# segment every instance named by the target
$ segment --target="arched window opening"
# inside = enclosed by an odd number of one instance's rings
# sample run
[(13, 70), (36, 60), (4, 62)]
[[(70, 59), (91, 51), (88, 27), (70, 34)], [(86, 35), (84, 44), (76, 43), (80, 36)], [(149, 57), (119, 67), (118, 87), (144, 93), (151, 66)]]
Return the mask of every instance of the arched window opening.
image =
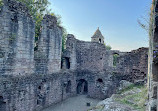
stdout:
[(101, 39), (99, 39), (99, 43), (101, 43)]
[(82, 79), (81, 78), (78, 82), (77, 87), (77, 94), (87, 94), (88, 92), (88, 82), (86, 80)]

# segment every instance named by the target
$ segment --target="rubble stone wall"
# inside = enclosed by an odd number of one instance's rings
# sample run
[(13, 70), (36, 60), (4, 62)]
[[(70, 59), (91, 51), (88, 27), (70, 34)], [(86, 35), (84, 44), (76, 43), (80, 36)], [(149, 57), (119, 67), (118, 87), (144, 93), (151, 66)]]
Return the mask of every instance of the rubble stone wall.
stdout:
[(61, 67), (61, 63), (62, 41), (62, 28), (57, 25), (57, 18), (53, 16), (49, 15), (45, 15), (42, 22), (41, 35), (39, 39), (38, 46), (38, 50), (37, 50), (35, 55), (36, 67), (36, 73), (46, 73), (51, 74), (51, 73), (60, 71)]
[(127, 79), (126, 80), (133, 82), (138, 82), (139, 80), (143, 80), (143, 82), (145, 78), (147, 81), (147, 75), (148, 63), (147, 65), (148, 61), (148, 48), (139, 48), (139, 49), (131, 51), (132, 52), (127, 52), (122, 55), (119, 56), (117, 61), (116, 68), (116, 72), (121, 73), (119, 74), (125, 75), (123, 76)]
[[(131, 72), (134, 69), (139, 68), (140, 72), (139, 74), (147, 74), (146, 66), (147, 62), (146, 59), (146, 55), (147, 49), (143, 48), (129, 53), (123, 53), (119, 51), (115, 51), (111, 50), (107, 51), (105, 46), (106, 45), (94, 42), (89, 42), (77, 40), (74, 36), (69, 34), (67, 38), (66, 49), (62, 54), (62, 28), (57, 25), (57, 19), (53, 16), (47, 15), (43, 18), (41, 30), (41, 34), (38, 41), (38, 47), (36, 51), (34, 51), (35, 24), (25, 5), (21, 3), (14, 0), (4, 0), (4, 5), (2, 6), (2, 10), (0, 10), (0, 78), (0, 111), (30, 111), (39, 110), (50, 105), (63, 101), (65, 99), (78, 94), (87, 94), (88, 97), (104, 99), (111, 96), (114, 92), (115, 93), (120, 81), (121, 81), (126, 73), (131, 78)], [(119, 54), (118, 63), (114, 68), (113, 64), (113, 56), (115, 53)]]
[(16, 2), (12, 0), (5, 0), (3, 6), (1, 11), (0, 9), (0, 56), (1, 54), (0, 61), (0, 71), (1, 75), (15, 75), (13, 76), (22, 75), (26, 75), (30, 74), (34, 72), (34, 41), (35, 31), (34, 33), (35, 27), (34, 22), (28, 12), (27, 8), (22, 4), (18, 2)]

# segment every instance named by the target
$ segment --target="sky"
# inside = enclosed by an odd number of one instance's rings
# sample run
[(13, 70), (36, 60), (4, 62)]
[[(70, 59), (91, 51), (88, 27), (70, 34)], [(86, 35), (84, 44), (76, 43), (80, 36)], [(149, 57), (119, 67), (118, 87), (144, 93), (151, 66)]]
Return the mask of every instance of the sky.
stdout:
[(61, 16), (62, 25), (66, 28), (68, 33), (74, 35), (77, 39), (87, 41), (91, 41), (91, 38), (94, 33), (97, 30), (98, 26), (103, 35), (105, 39), (106, 44), (111, 46), (112, 50), (129, 51), (136, 49), (140, 47), (148, 47), (148, 33), (146, 30), (142, 29), (138, 23), (138, 20), (142, 21), (143, 23), (147, 20), (148, 21), (150, 10), (150, 8), (152, 0), (48, 0), (51, 4), (49, 7), (54, 13)]

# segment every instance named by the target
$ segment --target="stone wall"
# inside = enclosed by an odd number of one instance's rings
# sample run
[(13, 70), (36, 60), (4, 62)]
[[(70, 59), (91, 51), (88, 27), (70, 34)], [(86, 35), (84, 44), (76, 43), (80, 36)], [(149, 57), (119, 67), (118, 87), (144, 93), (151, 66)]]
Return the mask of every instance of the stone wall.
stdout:
[[(60, 102), (69, 97), (74, 96), (78, 94), (87, 94), (87, 96), (94, 98), (98, 98), (103, 99), (107, 97), (110, 97), (116, 90), (116, 89), (118, 82), (113, 83), (114, 79), (110, 76), (112, 75), (101, 73), (103, 74), (94, 73), (87, 71), (72, 71), (74, 72), (69, 72), (55, 73), (47, 75), (41, 75), (37, 74), (37, 75), (34, 74), (27, 77), (1, 77), (0, 86), (0, 98), (1, 98), (3, 102), (4, 103), (0, 104), (0, 108), (2, 108), (2, 105), (4, 106), (2, 111), (32, 111), (36, 110), (38, 111), (53, 104)], [(87, 83), (87, 87), (84, 83), (83, 82)]]
[[(143, 48), (138, 50), (127, 53), (123, 53), (118, 51), (112, 51), (114, 50), (107, 51), (104, 45), (99, 43), (92, 42), (88, 42), (77, 40), (74, 36), (69, 34), (67, 38), (66, 49), (61, 58), (62, 40), (62, 29), (57, 24), (57, 20), (55, 16), (45, 15), (42, 22), (41, 33), (38, 43), (38, 47), (34, 55), (34, 46), (35, 26), (34, 22), (28, 12), (28, 9), (22, 4), (13, 0), (5, 0), (1, 11), (0, 12), (0, 57), (0, 110), (5, 111), (28, 111), (39, 110), (50, 105), (60, 102), (69, 97), (74, 96), (78, 94), (85, 94), (90, 97), (104, 99), (111, 96), (114, 92), (115, 93), (120, 81), (126, 77), (131, 77), (131, 72), (134, 69), (139, 68), (140, 72), (142, 75), (146, 74), (146, 55), (147, 49)], [(113, 55), (117, 53), (120, 55), (117, 66), (113, 67)], [(133, 72), (132, 75), (136, 74), (138, 73)], [(136, 79), (132, 77), (132, 81)], [(123, 76), (126, 74), (127, 76)]]
[(114, 73), (120, 73), (120, 74), (124, 75), (124, 79), (125, 79), (132, 82), (136, 83), (137, 82), (142, 82), (140, 81), (144, 82), (145, 78), (147, 81), (147, 75), (148, 63), (147, 65), (148, 61), (148, 48), (139, 48), (139, 49), (131, 51), (132, 52), (127, 52), (122, 55), (118, 56), (118, 58), (116, 66), (116, 72), (114, 70)]
[(33, 73), (34, 67), (34, 41), (35, 31), (34, 33), (35, 27), (34, 22), (28, 12), (27, 8), (22, 4), (18, 2), (16, 2), (12, 0), (5, 0), (4, 3), (4, 5), (0, 11), (0, 56), (1, 54), (0, 61), (0, 71), (1, 75), (15, 75), (13, 76), (22, 75), (27, 75)]
[(51, 73), (60, 71), (61, 67), (61, 63), (62, 41), (62, 28), (57, 25), (57, 18), (53, 16), (49, 15), (45, 15), (45, 17), (43, 19), (42, 24), (41, 35), (39, 39), (38, 46), (38, 50), (37, 50), (35, 55), (36, 67), (36, 73), (46, 74), (45, 73), (51, 74)]
[(68, 35), (66, 46), (67, 46), (66, 51), (65, 51), (63, 56), (66, 57), (70, 58), (70, 69), (84, 70), (95, 71), (93, 72), (97, 71), (101, 72), (105, 70), (104, 68), (106, 64), (107, 66), (111, 64), (107, 64), (109, 63), (104, 61), (108, 61), (108, 57), (107, 57), (105, 45), (103, 44), (98, 43), (94, 42), (87, 42), (78, 40), (72, 35)]
[[(38, 111), (43, 108), (48, 106), (59, 102), (75, 94), (76, 94), (76, 90), (74, 86), (76, 81), (74, 81), (74, 75), (67, 73), (65, 73), (61, 74), (58, 73), (47, 76), (41, 75), (32, 75), (28, 77), (18, 78), (19, 77), (13, 78), (0, 78), (2, 79), (0, 83), (0, 97), (3, 98), (2, 100), (5, 106), (3, 110), (1, 111), (32, 111), (36, 110)], [(67, 84), (68, 81), (71, 81), (70, 92), (66, 92)], [(2, 103), (1, 105), (0, 103), (0, 109), (1, 107)]]

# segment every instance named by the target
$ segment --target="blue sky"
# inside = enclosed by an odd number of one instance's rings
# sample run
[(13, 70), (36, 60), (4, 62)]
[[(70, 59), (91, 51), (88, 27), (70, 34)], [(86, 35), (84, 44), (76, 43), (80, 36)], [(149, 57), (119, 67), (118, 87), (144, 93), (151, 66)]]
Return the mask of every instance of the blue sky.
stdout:
[(137, 21), (139, 19), (143, 20), (143, 18), (144, 18), (148, 19), (150, 10), (151, 2), (153, 0), (49, 0), (51, 4), (50, 8), (51, 8), (53, 12), (54, 12), (62, 17), (63, 26), (67, 29), (68, 33), (73, 34), (74, 34), (77, 39), (81, 40), (90, 41), (92, 36), (98, 27), (99, 27), (105, 39), (106, 44), (111, 45), (112, 49), (117, 50), (125, 51), (129, 51), (141, 47), (147, 47), (148, 45), (148, 35), (147, 31), (146, 31), (140, 27)]

